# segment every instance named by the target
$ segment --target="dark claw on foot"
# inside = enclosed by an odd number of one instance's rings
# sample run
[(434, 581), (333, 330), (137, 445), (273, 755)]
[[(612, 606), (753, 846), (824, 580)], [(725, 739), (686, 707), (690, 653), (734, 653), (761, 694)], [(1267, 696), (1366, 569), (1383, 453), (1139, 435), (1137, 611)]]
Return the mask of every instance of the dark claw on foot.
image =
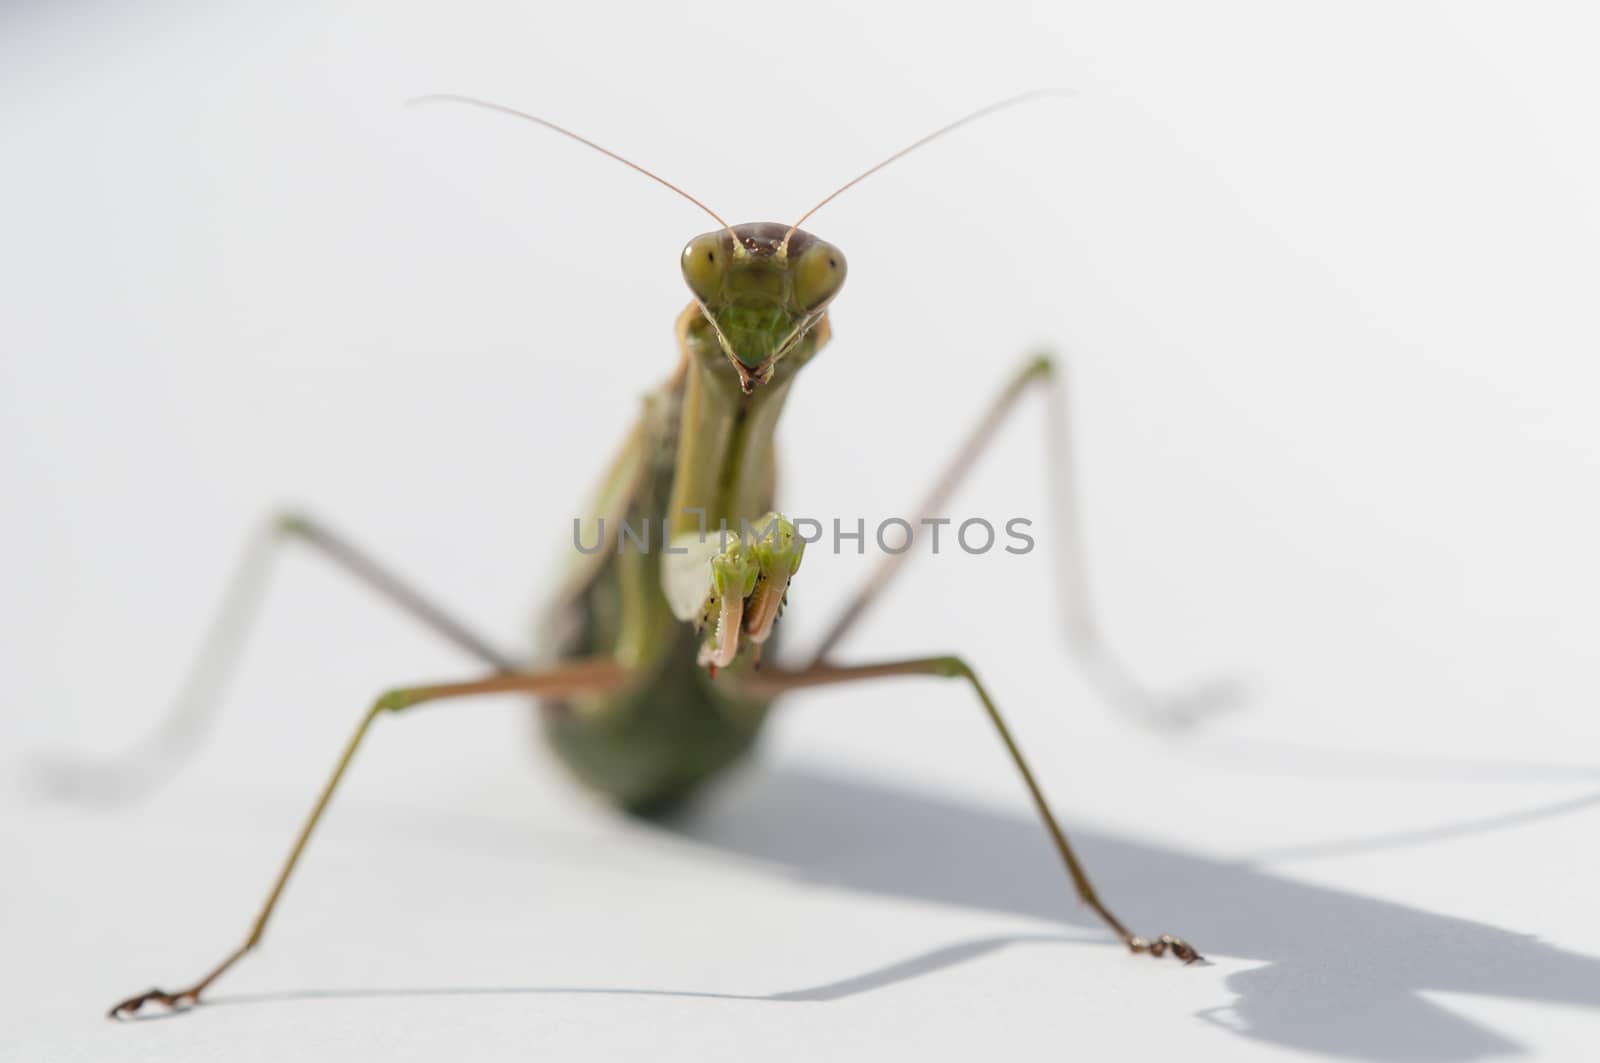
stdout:
[(1190, 945), (1182, 939), (1169, 935), (1162, 935), (1154, 940), (1150, 940), (1135, 936), (1128, 939), (1127, 944), (1133, 953), (1146, 953), (1156, 957), (1164, 956), (1169, 950), (1176, 959), (1187, 965), (1203, 961), (1203, 957)]
[(127, 999), (114, 1006), (108, 1013), (108, 1017), (115, 1020), (123, 1020), (137, 1017), (144, 1006), (151, 1003), (158, 1003), (174, 1011), (186, 1008), (198, 1003), (198, 994), (191, 990), (173, 993), (158, 989), (152, 989), (146, 992)]

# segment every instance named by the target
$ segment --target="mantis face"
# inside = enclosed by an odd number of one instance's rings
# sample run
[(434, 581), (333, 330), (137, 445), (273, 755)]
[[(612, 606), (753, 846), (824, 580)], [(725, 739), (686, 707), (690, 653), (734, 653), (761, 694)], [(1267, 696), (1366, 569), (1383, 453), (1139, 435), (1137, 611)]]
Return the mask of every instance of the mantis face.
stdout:
[(846, 272), (846, 260), (838, 248), (808, 233), (777, 223), (748, 223), (703, 234), (690, 241), (682, 253), (684, 278), (747, 393), (770, 378), (776, 365), (821, 318), (827, 306), (842, 286)]

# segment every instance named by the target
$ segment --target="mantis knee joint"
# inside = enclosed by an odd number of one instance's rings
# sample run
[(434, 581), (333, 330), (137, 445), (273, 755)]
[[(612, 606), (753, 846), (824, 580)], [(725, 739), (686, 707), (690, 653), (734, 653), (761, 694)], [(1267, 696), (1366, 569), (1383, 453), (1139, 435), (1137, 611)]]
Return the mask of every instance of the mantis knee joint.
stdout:
[(306, 514), (294, 509), (281, 509), (276, 512), (268, 523), (274, 535), (285, 537), (303, 535), (311, 528), (312, 522)]
[(419, 699), (415, 691), (403, 689), (397, 689), (383, 693), (374, 703), (371, 714), (376, 716), (391, 712), (397, 712), (410, 707), (417, 703)]
[(932, 674), (941, 677), (973, 680), (975, 676), (969, 665), (961, 658), (954, 656), (945, 656), (934, 659), (931, 663)]

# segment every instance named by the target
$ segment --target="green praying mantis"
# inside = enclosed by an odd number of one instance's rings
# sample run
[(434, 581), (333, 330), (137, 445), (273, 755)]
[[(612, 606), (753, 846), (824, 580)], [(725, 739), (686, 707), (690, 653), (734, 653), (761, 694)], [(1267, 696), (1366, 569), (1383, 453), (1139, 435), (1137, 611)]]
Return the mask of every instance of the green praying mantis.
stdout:
[[(1136, 936), (1102, 903), (994, 699), (966, 658), (944, 654), (863, 664), (838, 662), (834, 650), (900, 571), (907, 551), (886, 553), (813, 650), (795, 662), (761, 657), (800, 569), (807, 538), (775, 506), (775, 431), (791, 385), (830, 341), (829, 308), (843, 287), (847, 264), (841, 249), (800, 227), (847, 188), (935, 138), (1013, 104), (1061, 92), (1046, 90), (999, 101), (925, 136), (847, 182), (793, 223), (730, 224), (690, 194), (642, 167), (543, 118), (467, 96), (432, 96), (414, 102), (452, 101), (525, 119), (620, 161), (688, 200), (715, 219), (718, 227), (688, 241), (680, 265), (692, 299), (676, 321), (677, 367), (648, 396), (579, 522), (600, 549), (578, 549), (550, 611), (552, 623), (534, 664), (502, 652), (324, 524), (300, 513), (277, 517), (246, 553), (179, 701), (148, 749), (124, 762), (78, 770), (76, 781), (123, 793), (149, 779), (152, 765), (191, 747), (256, 606), (268, 562), (281, 544), (293, 540), (317, 551), (485, 665), (487, 673), (469, 679), (392, 689), (372, 701), (344, 747), (243, 941), (196, 981), (174, 992), (153, 988), (115, 1004), (112, 1018), (131, 1018), (154, 1005), (182, 1009), (201, 1003), (209, 989), (259, 943), (286, 887), (358, 751), (377, 721), (438, 703), (513, 691), (535, 696), (549, 746), (582, 784), (626, 811), (649, 815), (675, 806), (749, 752), (776, 700), (789, 691), (894, 678), (933, 677), (964, 683), (988, 718), (1056, 847), (1076, 894), (1132, 952), (1196, 962), (1200, 953), (1178, 936)], [(916, 512), (938, 515), (1003, 423), (1034, 389), (1053, 395), (1051, 452), (1069, 641), (1086, 673), (1109, 701), (1148, 715), (1172, 719), (1186, 708), (1154, 699), (1112, 656), (1093, 622), (1066, 465), (1068, 446), (1060, 362), (1046, 354), (1029, 359), (986, 409)], [(641, 526), (663, 532), (654, 543), (628, 534)]]

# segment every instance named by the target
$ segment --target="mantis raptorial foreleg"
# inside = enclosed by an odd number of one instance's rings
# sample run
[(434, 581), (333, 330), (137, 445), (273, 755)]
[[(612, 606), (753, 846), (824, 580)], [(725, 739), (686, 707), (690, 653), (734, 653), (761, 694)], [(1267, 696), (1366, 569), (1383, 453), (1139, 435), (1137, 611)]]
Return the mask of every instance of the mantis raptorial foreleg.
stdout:
[[(1081, 529), (1063, 359), (1045, 353), (1029, 360), (991, 403), (916, 510), (910, 525), (913, 545), (928, 520), (942, 514), (952, 497), (1031, 387), (1056, 381), (1058, 386), (1050, 390), (1048, 482), (1055, 526), (1049, 546), (1056, 564), (1069, 644), (1089, 679), (1108, 702), (1148, 723), (1185, 724), (1218, 707), (1227, 691), (1217, 687), (1202, 688), (1173, 699), (1158, 697), (1112, 652), (1101, 630), (1091, 596)], [(823, 662), (892, 580), (911, 553), (908, 549), (886, 555), (829, 627), (811, 658), (813, 665)]]
[(51, 790), (69, 795), (122, 800), (137, 798), (176, 772), (212, 722), (223, 691), (259, 609), (272, 565), (283, 543), (297, 541), (306, 544), (432, 630), (497, 672), (514, 671), (519, 663), (476, 634), (384, 566), (315, 519), (291, 512), (273, 516), (249, 541), (224, 592), (221, 605), (175, 701), (155, 730), (139, 745), (115, 759), (98, 764), (59, 760), (47, 764), (43, 780)]
[(1080, 900), (1096, 913), (1132, 952), (1161, 956), (1170, 951), (1173, 956), (1189, 964), (1203, 957), (1184, 940), (1168, 935), (1146, 938), (1135, 935), (1101, 902), (1086, 872), (1050, 808), (1033, 773), (993, 699), (970, 666), (960, 657), (940, 656), (864, 665), (845, 666), (822, 663), (791, 671), (774, 669), (739, 677), (739, 684), (757, 696), (774, 696), (792, 690), (890, 677), (929, 676), (965, 680), (981, 703), (1028, 790), (1040, 818), (1050, 834)]
[(769, 638), (786, 599), (789, 582), (799, 568), (805, 544), (788, 517), (769, 512), (740, 530), (701, 537), (697, 532), (680, 537), (662, 568), (663, 592), (680, 620), (692, 621), (705, 637), (699, 653), (699, 664), (715, 672), (732, 664), (744, 640), (753, 644), (755, 654)]
[(342, 751), (331, 774), (317, 798), (244, 941), (194, 984), (179, 991), (152, 989), (116, 1004), (109, 1013), (114, 1019), (133, 1015), (149, 1002), (174, 1007), (196, 1004), (205, 990), (258, 944), (287, 884), (363, 740), (379, 717), (434, 701), (500, 693), (527, 693), (557, 698), (580, 694), (604, 693), (622, 687), (634, 673), (608, 658), (571, 661), (539, 672), (499, 674), (470, 681), (421, 685), (391, 690), (373, 701)]

